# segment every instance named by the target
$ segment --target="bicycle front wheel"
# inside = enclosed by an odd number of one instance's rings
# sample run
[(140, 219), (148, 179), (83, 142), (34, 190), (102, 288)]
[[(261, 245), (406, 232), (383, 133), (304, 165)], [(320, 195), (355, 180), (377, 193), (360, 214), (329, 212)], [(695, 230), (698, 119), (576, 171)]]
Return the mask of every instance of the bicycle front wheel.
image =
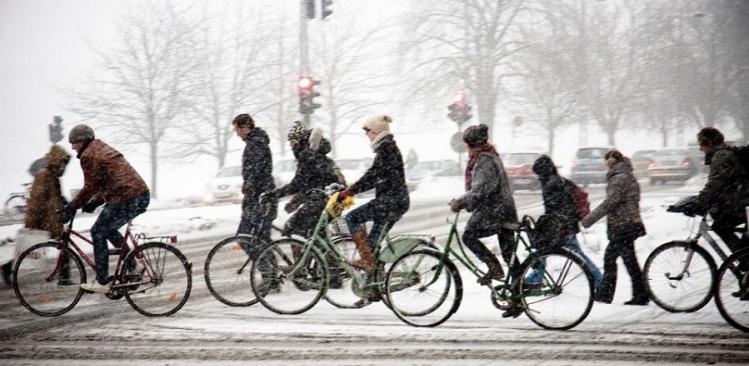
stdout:
[(672, 241), (659, 246), (650, 254), (645, 263), (643, 270), (646, 281), (646, 286), (651, 299), (660, 307), (670, 312), (694, 312), (705, 306), (711, 300), (716, 273), (716, 266), (710, 254), (703, 248), (698, 245), (682, 241)]
[(48, 242), (34, 245), (20, 255), (14, 267), (12, 278), (12, 283), (15, 294), (23, 306), (33, 313), (42, 316), (55, 316), (63, 314), (73, 308), (79, 301), (83, 293), (80, 284), (86, 282), (86, 273), (80, 258), (70, 249), (66, 248), (65, 252), (59, 250), (57, 242)]
[(749, 332), (749, 270), (744, 269), (749, 267), (749, 249), (744, 249), (729, 256), (721, 266), (719, 271), (714, 295), (716, 304), (720, 313), (729, 324), (744, 332)]
[(434, 327), (444, 322), (456, 312), (460, 305), (462, 298), (462, 280), (453, 262), (448, 259), (443, 259), (443, 254), (432, 250), (416, 250), (404, 255), (394, 262), (388, 271), (385, 283), (385, 292), (391, 309), (399, 319), (408, 324), (417, 327)]
[(304, 244), (293, 240), (279, 240), (272, 243), (260, 253), (256, 260), (252, 264), (250, 281), (255, 295), (266, 308), (278, 314), (300, 314), (312, 308), (323, 296), (326, 289), (328, 278), (328, 270), (323, 258), (314, 250), (310, 251), (306, 258), (303, 257)]
[(124, 277), (128, 279), (125, 296), (129, 304), (138, 312), (147, 316), (166, 316), (176, 313), (187, 301), (191, 292), (192, 280), (191, 265), (180, 251), (173, 246), (158, 242), (153, 242), (139, 246), (139, 250), (135, 250), (129, 253), (124, 263), (130, 263), (135, 262), (134, 268), (129, 270)]
[[(343, 269), (339, 262), (339, 258), (331, 253), (326, 253), (326, 263), (328, 264), (329, 276), (329, 285), (325, 293), (325, 297), (326, 301), (338, 308), (350, 309), (363, 307), (355, 304), (360, 298), (353, 292), (353, 277)], [(333, 243), (342, 255), (341, 259), (351, 262), (358, 258), (358, 252), (355, 244), (350, 237), (342, 237), (334, 240)]]
[[(580, 324), (589, 314), (593, 304), (594, 286), (591, 271), (578, 256), (563, 249), (546, 254), (535, 254), (528, 258), (524, 266), (523, 275), (518, 278), (519, 284), (519, 294), (527, 316), (536, 324), (546, 329), (561, 330), (568, 330)], [(540, 285), (527, 285), (521, 280), (528, 276), (535, 269), (542, 269), (543, 277)]]
[(265, 247), (265, 243), (254, 236), (237, 236), (224, 239), (216, 244), (208, 254), (204, 267), (204, 277), (209, 292), (218, 300), (227, 305), (241, 307), (254, 305), (258, 301), (252, 290), (250, 281), (251, 261), (250, 251), (254, 246)]

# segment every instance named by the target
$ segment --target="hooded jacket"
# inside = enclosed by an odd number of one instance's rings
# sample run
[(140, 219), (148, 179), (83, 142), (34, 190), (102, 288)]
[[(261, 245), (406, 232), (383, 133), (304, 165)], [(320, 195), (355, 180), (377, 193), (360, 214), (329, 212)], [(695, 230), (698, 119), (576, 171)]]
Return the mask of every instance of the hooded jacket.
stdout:
[(564, 180), (559, 174), (552, 160), (547, 156), (540, 156), (534, 163), (532, 168), (533, 172), (537, 175), (541, 184), (542, 193), (544, 208), (546, 214), (559, 214), (563, 221), (562, 224), (566, 232), (570, 234), (579, 232), (579, 228), (577, 216), (577, 209), (572, 194), (566, 186)]
[(270, 139), (265, 131), (256, 126), (244, 140), (246, 144), (243, 152), (242, 161), (242, 166), (243, 184), (242, 191), (245, 197), (245, 203), (257, 203), (259, 195), (267, 191), (273, 190), (275, 185), (272, 174), (272, 158), (269, 146)]
[(745, 217), (744, 207), (749, 205), (749, 184), (747, 184), (747, 175), (732, 148), (725, 143), (716, 147), (712, 153), (706, 155), (705, 162), (710, 168), (707, 182), (697, 197), (697, 204), (703, 209), (709, 211), (714, 218), (727, 215), (737, 217)]
[(63, 230), (63, 226), (61, 222), (60, 215), (57, 211), (61, 209), (66, 203), (61, 191), (60, 178), (64, 172), (70, 156), (63, 148), (57, 145), (53, 145), (46, 157), (47, 165), (36, 173), (31, 189), (30, 196), (28, 201), (24, 224), (25, 228), (48, 231), (51, 238), (55, 239), (60, 238)]
[(624, 161), (617, 163), (607, 172), (607, 176), (608, 184), (606, 188), (606, 199), (587, 215), (581, 222), (584, 227), (589, 227), (606, 215), (607, 219), (607, 231), (609, 239), (621, 232), (629, 232), (633, 228), (637, 228), (638, 232), (637, 236), (644, 236), (644, 228), (640, 214), (640, 209), (639, 205), (640, 197), (640, 187), (633, 173), (633, 168), (628, 158)]

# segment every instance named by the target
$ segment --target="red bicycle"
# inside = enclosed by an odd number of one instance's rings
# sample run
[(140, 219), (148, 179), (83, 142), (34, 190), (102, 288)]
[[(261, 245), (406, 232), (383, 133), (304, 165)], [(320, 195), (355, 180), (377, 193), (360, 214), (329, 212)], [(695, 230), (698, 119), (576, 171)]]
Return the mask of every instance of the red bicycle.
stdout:
[[(114, 273), (110, 276), (108, 298), (115, 300), (124, 297), (135, 310), (146, 316), (167, 316), (175, 313), (185, 304), (189, 297), (192, 285), (192, 275), (191, 264), (175, 246), (177, 236), (157, 237), (148, 237), (143, 234), (133, 235), (130, 230), (132, 223), (128, 222), (122, 244), (119, 248), (109, 251), (109, 255), (119, 255)], [(80, 239), (92, 245), (92, 241), (72, 229), (74, 218), (72, 218), (63, 233), (61, 240), (52, 240), (34, 245), (20, 254), (13, 271), (12, 282), (14, 291), (23, 306), (33, 313), (42, 316), (55, 316), (63, 314), (72, 309), (80, 300), (85, 291), (79, 285), (86, 282), (86, 272), (83, 261), (95, 272), (95, 263), (72, 238)]]

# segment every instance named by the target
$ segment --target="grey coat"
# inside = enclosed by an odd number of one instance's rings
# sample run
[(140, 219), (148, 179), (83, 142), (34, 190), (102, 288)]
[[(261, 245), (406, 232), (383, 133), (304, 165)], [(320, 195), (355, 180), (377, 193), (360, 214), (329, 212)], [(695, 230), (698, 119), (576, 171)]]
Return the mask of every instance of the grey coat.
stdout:
[(509, 187), (509, 182), (501, 159), (490, 153), (480, 153), (472, 170), (471, 189), (460, 198), (461, 206), (468, 211), (473, 213), (467, 225), (475, 229), (498, 230), (505, 223), (514, 223), (518, 221), (515, 203)]
[(619, 232), (624, 231), (628, 231), (634, 228), (642, 228), (642, 232), (636, 236), (644, 235), (644, 228), (640, 214), (639, 202), (640, 200), (640, 187), (634, 175), (632, 166), (629, 161), (625, 161), (616, 164), (607, 174), (608, 184), (606, 190), (606, 199), (600, 204), (588, 215), (580, 222), (586, 229), (605, 216), (607, 217), (607, 234), (610, 239)]
[(715, 218), (726, 215), (744, 217), (744, 206), (749, 205), (749, 189), (746, 182), (746, 173), (736, 155), (728, 145), (723, 144), (717, 147), (713, 153), (706, 155), (706, 164), (710, 165), (710, 170), (707, 182), (699, 194), (697, 200), (699, 207), (709, 212)]

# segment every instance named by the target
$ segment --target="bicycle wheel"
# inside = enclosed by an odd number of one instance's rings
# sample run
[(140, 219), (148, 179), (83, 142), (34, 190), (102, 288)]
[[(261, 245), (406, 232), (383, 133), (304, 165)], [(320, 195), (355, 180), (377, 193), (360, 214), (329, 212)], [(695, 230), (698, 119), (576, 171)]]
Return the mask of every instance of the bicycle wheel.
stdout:
[(125, 296), (129, 304), (138, 312), (147, 316), (167, 316), (175, 313), (185, 304), (189, 297), (191, 291), (192, 281), (191, 265), (180, 251), (173, 246), (158, 242), (152, 242), (139, 246), (139, 250), (130, 252), (123, 263), (136, 262), (135, 266), (126, 277), (129, 278), (128, 285), (125, 289)]
[(714, 281), (716, 274), (716, 265), (709, 253), (703, 248), (698, 245), (682, 241), (672, 241), (659, 246), (648, 256), (643, 269), (647, 289), (651, 299), (660, 307), (670, 312), (693, 312), (699, 310), (709, 302), (712, 296)]
[(749, 271), (739, 269), (740, 263), (749, 263), (749, 249), (744, 249), (729, 256), (721, 266), (718, 275), (714, 294), (716, 304), (720, 313), (729, 324), (744, 332), (749, 332)]
[[(360, 299), (355, 293), (353, 289), (353, 279), (351, 275), (342, 268), (338, 262), (340, 259), (329, 253), (325, 255), (329, 273), (329, 281), (325, 296), (326, 301), (338, 308), (351, 309), (363, 307), (354, 304)], [(350, 237), (342, 237), (334, 240), (333, 244), (338, 248), (342, 255), (340, 258), (350, 262), (358, 258), (358, 252), (355, 244)], [(364, 275), (363, 270), (360, 274)]]
[(258, 238), (253, 236), (237, 236), (224, 239), (215, 245), (208, 254), (204, 267), (204, 277), (209, 292), (218, 300), (226, 305), (240, 307), (253, 305), (258, 301), (252, 290), (250, 282), (251, 260), (248, 250), (252, 246), (260, 244), (260, 248), (267, 246), (260, 242)]
[[(591, 271), (578, 256), (563, 249), (543, 254), (536, 253), (530, 256), (523, 265), (522, 276), (518, 276), (518, 293), (527, 316), (536, 324), (546, 329), (561, 330), (568, 330), (580, 324), (588, 315), (593, 305), (594, 286)], [(526, 278), (536, 267), (543, 268), (543, 278), (541, 287), (535, 285), (531, 288), (526, 288), (524, 283), (521, 279)]]
[[(48, 242), (34, 245), (22, 253), (15, 264), (12, 276), (12, 284), (15, 294), (23, 306), (33, 313), (42, 316), (55, 316), (63, 314), (73, 308), (79, 301), (83, 293), (80, 284), (86, 282), (86, 273), (81, 260), (71, 249), (67, 248), (65, 253), (67, 260), (58, 257), (64, 252), (58, 249), (59, 242)], [(68, 269), (64, 269), (66, 264)]]
[(10, 218), (14, 220), (22, 220), (24, 217), (27, 203), (24, 194), (13, 194), (5, 201), (4, 208), (4, 213)]
[(448, 259), (442, 259), (443, 254), (432, 250), (416, 250), (404, 255), (394, 262), (388, 271), (385, 283), (385, 293), (391, 309), (399, 319), (408, 324), (417, 327), (434, 327), (446, 321), (459, 308), (462, 298), (462, 280), (453, 262)]
[[(328, 279), (328, 270), (323, 258), (317, 251), (311, 251), (304, 262), (300, 262), (305, 245), (293, 240), (280, 240), (272, 243), (260, 253), (256, 261), (252, 263), (250, 282), (255, 295), (266, 308), (278, 314), (300, 314), (312, 308), (324, 295)], [(292, 274), (294, 267), (300, 268)]]

